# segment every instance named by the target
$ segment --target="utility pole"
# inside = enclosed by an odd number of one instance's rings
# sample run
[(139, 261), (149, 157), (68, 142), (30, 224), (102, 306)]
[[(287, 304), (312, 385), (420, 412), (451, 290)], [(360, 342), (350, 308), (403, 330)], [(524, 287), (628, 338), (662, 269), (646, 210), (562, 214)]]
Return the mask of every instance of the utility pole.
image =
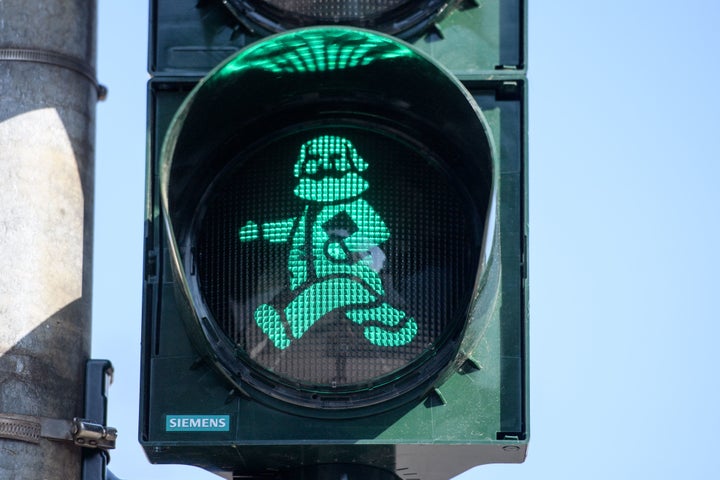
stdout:
[(95, 79), (96, 35), (96, 0), (44, 0), (36, 3), (23, 0), (1, 0), (0, 5), (0, 479), (46, 479), (53, 478), (80, 479), (82, 450), (71, 443), (46, 438), (46, 424), (82, 416), (85, 363), (90, 356), (91, 294), (94, 169), (95, 106), (101, 91)]

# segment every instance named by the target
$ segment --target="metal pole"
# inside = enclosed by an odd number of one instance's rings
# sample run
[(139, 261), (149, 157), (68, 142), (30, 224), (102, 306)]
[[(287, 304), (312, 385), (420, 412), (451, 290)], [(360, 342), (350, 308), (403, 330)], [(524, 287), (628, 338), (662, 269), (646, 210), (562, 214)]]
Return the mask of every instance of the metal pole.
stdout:
[[(100, 91), (95, 80), (96, 32), (96, 0), (4, 0), (0, 2), (0, 419), (14, 416), (67, 420), (82, 416), (85, 363), (90, 354), (90, 342), (95, 106)], [(5, 435), (0, 435), (0, 478), (81, 478), (81, 450), (72, 443), (47, 439), (39, 429), (35, 437), (12, 423), (12, 419), (4, 421)]]

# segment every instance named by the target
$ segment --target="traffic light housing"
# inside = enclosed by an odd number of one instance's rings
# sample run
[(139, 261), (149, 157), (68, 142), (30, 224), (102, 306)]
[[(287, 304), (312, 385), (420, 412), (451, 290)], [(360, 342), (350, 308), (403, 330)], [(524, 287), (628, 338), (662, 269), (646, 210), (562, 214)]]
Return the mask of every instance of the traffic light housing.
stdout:
[[(404, 478), (448, 478), (481, 463), (523, 461), (527, 442), (524, 63), (497, 64), (498, 58), (457, 62), (494, 64), (493, 76), (481, 69), (465, 81), (466, 88), (430, 55), (390, 37), (356, 28), (322, 27), (291, 31), (254, 42), (198, 80), (198, 70), (169, 68), (169, 49), (151, 45), (148, 186), (140, 440), (152, 462), (194, 464), (213, 471), (271, 478), (323, 464), (371, 465)], [(208, 5), (185, 13), (211, 9), (219, 26), (236, 32), (237, 10)], [(161, 21), (160, 11), (184, 11), (159, 0), (152, 5), (158, 33), (171, 27)], [(196, 49), (196, 66), (226, 47), (206, 44)], [(517, 3), (516, 18), (497, 39), (522, 31), (523, 8)], [(447, 23), (466, 11), (436, 14)], [(522, 53), (522, 36), (516, 36), (515, 50)]]

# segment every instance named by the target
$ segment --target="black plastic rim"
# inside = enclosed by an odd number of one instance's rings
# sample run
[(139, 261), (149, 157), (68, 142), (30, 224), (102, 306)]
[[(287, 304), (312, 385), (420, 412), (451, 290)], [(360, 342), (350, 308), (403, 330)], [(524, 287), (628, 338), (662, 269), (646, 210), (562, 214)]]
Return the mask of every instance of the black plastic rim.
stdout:
[(365, 28), (400, 37), (405, 39), (421, 33), (431, 24), (438, 21), (455, 7), (459, 0), (379, 0), (363, 2), (366, 6), (354, 12), (348, 8), (348, 4), (354, 3), (341, 0), (328, 0), (311, 2), (298, 0), (224, 0), (223, 2), (238, 20), (252, 30), (259, 29), (261, 33), (276, 33), (297, 28), (320, 25), (339, 25)]

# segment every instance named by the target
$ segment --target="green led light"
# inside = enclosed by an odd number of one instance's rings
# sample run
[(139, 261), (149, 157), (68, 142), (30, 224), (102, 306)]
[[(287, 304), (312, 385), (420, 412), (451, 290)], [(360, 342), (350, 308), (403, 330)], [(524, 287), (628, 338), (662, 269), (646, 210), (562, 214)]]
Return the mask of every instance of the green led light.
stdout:
[(325, 135), (312, 140), (302, 146), (298, 160), (294, 168), (294, 177), (299, 178), (303, 175), (315, 175), (320, 169), (327, 170), (335, 170), (339, 172), (347, 172), (352, 169), (362, 173), (368, 168), (368, 164), (362, 158), (349, 140), (336, 136)]
[(300, 179), (294, 193), (308, 202), (301, 216), (263, 224), (262, 231), (252, 220), (240, 228), (238, 236), (241, 242), (263, 239), (273, 243), (287, 242), (291, 245), (287, 263), (290, 276), (289, 286), (293, 294), (292, 299), (283, 306), (266, 303), (259, 306), (254, 313), (256, 323), (278, 349), (286, 349), (293, 339), (298, 339), (322, 317), (333, 311), (342, 311), (349, 320), (361, 325), (372, 323), (364, 328), (365, 338), (373, 344), (386, 347), (394, 347), (408, 344), (417, 334), (417, 325), (414, 319), (383, 301), (384, 289), (379, 274), (381, 267), (374, 262), (371, 252), (389, 239), (390, 233), (382, 219), (367, 201), (359, 197), (370, 185), (359, 175), (370, 166), (360, 156), (350, 141), (340, 136), (322, 135), (302, 144), (293, 174)]
[(217, 74), (221, 77), (234, 74), (239, 71), (256, 69), (279, 73), (321, 72), (348, 69), (366, 65), (381, 60), (417, 56), (407, 47), (390, 39), (371, 33), (358, 30), (330, 28), (323, 28), (283, 35), (261, 43), (254, 47), (250, 47), (227, 64)]

